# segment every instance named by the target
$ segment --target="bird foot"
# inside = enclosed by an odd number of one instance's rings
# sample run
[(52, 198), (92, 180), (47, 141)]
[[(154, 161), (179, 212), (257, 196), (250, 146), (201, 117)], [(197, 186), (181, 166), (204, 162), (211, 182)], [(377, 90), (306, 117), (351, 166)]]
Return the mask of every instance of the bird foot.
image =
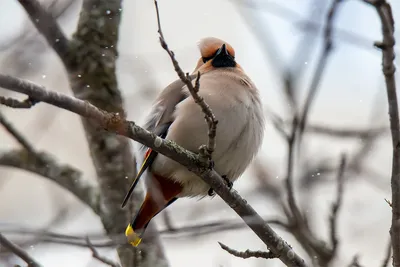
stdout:
[(223, 178), (226, 183), (226, 184), (230, 190), (231, 188), (232, 190), (233, 184), (229, 179), (228, 179), (226, 175), (222, 175), (221, 177)]
[[(222, 175), (221, 177), (222, 177), (226, 184), (230, 191), (232, 189), (233, 185), (233, 183), (228, 179), (226, 175)], [(215, 196), (215, 194), (216, 194), (212, 188), (210, 188), (208, 192), (208, 195), (211, 196)]]
[(216, 194), (212, 188), (210, 188), (208, 192), (208, 196), (215, 196), (215, 194)]

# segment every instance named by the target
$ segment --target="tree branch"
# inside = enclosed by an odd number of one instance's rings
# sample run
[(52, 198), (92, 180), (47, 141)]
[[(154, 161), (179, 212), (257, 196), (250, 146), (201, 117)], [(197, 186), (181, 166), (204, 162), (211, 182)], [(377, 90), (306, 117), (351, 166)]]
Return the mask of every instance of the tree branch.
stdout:
[(0, 104), (13, 108), (19, 108), (23, 109), (30, 108), (37, 103), (37, 102), (32, 99), (28, 97), (28, 98), (22, 101), (16, 99), (0, 96)]
[(87, 236), (86, 241), (88, 246), (92, 253), (93, 258), (97, 259), (98, 260), (103, 263), (112, 267), (120, 267), (120, 265), (119, 264), (108, 259), (107, 258), (100, 255), (94, 246), (93, 246), (88, 237)]
[(243, 252), (240, 252), (229, 247), (220, 242), (218, 242), (222, 249), (235, 256), (238, 257), (245, 259), (253, 257), (258, 258), (272, 259), (277, 257), (276, 255), (268, 251), (269, 252), (263, 251), (253, 251), (247, 250)]
[(352, 260), (352, 262), (347, 266), (350, 267), (362, 267), (362, 266), (359, 262), (359, 256), (357, 255), (355, 255)]
[(35, 154), (35, 151), (33, 147), (25, 138), (21, 133), (19, 133), (17, 129), (5, 118), (1, 112), (0, 113), (0, 124), (3, 125), (7, 132), (8, 132), (23, 146), (26, 150), (27, 151), (32, 154)]
[(57, 22), (40, 4), (37, 0), (18, 0), (19, 2), (28, 14), (32, 22), (36, 27), (41, 34), (45, 37), (48, 43), (54, 50), (58, 54), (61, 59), (65, 59), (68, 52), (69, 41), (65, 36)]
[(340, 161), (339, 169), (338, 167), (337, 182), (336, 199), (331, 208), (331, 215), (329, 219), (330, 225), (330, 236), (332, 248), (332, 255), (336, 255), (337, 248), (338, 246), (339, 240), (337, 236), (337, 221), (339, 210), (342, 204), (343, 195), (344, 183), (344, 173), (346, 165), (346, 158), (343, 154)]
[(391, 187), (392, 191), (392, 223), (390, 231), (393, 250), (393, 266), (398, 267), (400, 266), (400, 227), (399, 223), (400, 219), (400, 136), (399, 113), (395, 79), (394, 75), (395, 71), (394, 60), (395, 56), (394, 51), (395, 38), (394, 37), (394, 20), (390, 4), (385, 1), (387, 0), (364, 0), (364, 2), (373, 6), (376, 10), (381, 21), (383, 38), (382, 42), (376, 42), (374, 45), (382, 50), (382, 70), (385, 79), (388, 103), (393, 152), (392, 159)]
[(387, 247), (385, 256), (382, 262), (382, 263), (381, 267), (388, 267), (392, 252), (392, 247), (391, 240), (389, 240)]
[[(119, 28), (122, 11), (122, 0), (83, 0), (77, 28), (70, 42), (68, 58), (64, 63), (68, 72), (70, 85), (75, 97), (85, 100), (105, 111), (117, 113), (121, 118), (125, 118), (124, 101), (118, 83), (116, 72), (116, 64), (118, 57), (118, 50)], [(143, 192), (139, 190), (135, 191), (126, 209), (121, 209), (120, 205), (125, 193), (136, 173), (136, 163), (129, 140), (105, 131), (99, 131), (98, 124), (85, 118), (82, 121), (92, 161), (96, 170), (97, 178), (103, 199), (102, 204), (108, 215), (100, 217), (107, 234), (111, 236), (124, 232), (127, 224), (132, 220), (133, 214), (143, 201)], [(143, 241), (148, 244), (139, 250), (127, 244), (116, 248), (123, 266), (134, 266), (138, 265), (146, 267), (154, 266), (163, 267), (168, 265), (157, 234)], [(149, 230), (154, 227), (154, 225), (150, 225)]]
[(205, 119), (208, 125), (208, 143), (205, 148), (203, 145), (200, 149), (201, 154), (211, 159), (211, 156), (216, 146), (215, 138), (216, 136), (216, 128), (218, 122), (214, 114), (208, 104), (204, 100), (198, 93), (200, 86), (200, 72), (197, 73), (197, 78), (195, 82), (195, 86), (193, 86), (192, 81), (189, 76), (189, 72), (185, 75), (175, 58), (174, 52), (169, 49), (162, 32), (160, 17), (157, 0), (154, 0), (157, 18), (158, 27), (158, 31), (160, 36), (160, 42), (162, 47), (168, 54), (173, 64), (175, 70), (181, 80), (181, 81), (185, 83), (194, 100), (200, 107), (205, 116)]
[[(43, 17), (36, 26), (49, 42), (56, 40), (54, 47), (67, 70), (72, 91), (76, 97), (87, 100), (102, 109), (112, 112), (118, 113), (121, 117), (125, 117), (122, 95), (119, 89), (116, 74), (116, 61), (118, 57), (118, 48), (119, 27), (122, 9), (121, 0), (83, 0), (76, 31), (70, 41), (66, 41), (54, 20), (43, 11), (40, 6), (29, 0), (22, 1), (30, 14), (31, 19), (35, 19), (34, 13)], [(133, 207), (141, 206), (142, 196), (140, 191), (134, 193), (129, 204), (129, 209), (122, 210), (119, 203), (123, 197), (124, 192), (129, 186), (130, 178), (135, 177), (136, 172), (135, 159), (132, 153), (130, 144), (128, 140), (104, 131), (100, 131), (85, 118), (82, 122), (86, 136), (91, 156), (96, 172), (100, 190), (103, 198), (102, 203), (106, 216), (99, 216), (107, 233), (111, 235), (124, 231), (126, 225), (132, 218)], [(149, 248), (144, 248), (140, 251), (128, 245), (116, 248), (123, 266), (139, 265), (144, 266), (167, 266), (158, 238), (155, 236), (143, 242), (153, 245)], [(49, 26), (52, 34), (46, 32)], [(52, 37), (55, 32), (57, 36)], [(40, 23), (47, 20), (47, 23)]]
[(26, 252), (6, 238), (5, 236), (0, 233), (0, 244), (10, 251), (16, 255), (28, 264), (28, 267), (42, 267), (42, 265), (40, 264), (34, 259)]
[(5, 166), (12, 167), (28, 171), (39, 175), (53, 181), (73, 194), (85, 204), (89, 206), (96, 214), (101, 215), (103, 211), (100, 208), (100, 193), (97, 187), (88, 184), (84, 178), (83, 180), (81, 172), (68, 165), (61, 165), (56, 162), (51, 155), (44, 153), (37, 152), (36, 154), (29, 153), (25, 150), (14, 150), (0, 154), (0, 165)]
[(338, 8), (340, 4), (343, 0), (333, 0), (332, 4), (328, 12), (326, 23), (324, 30), (324, 47), (321, 55), (318, 61), (310, 86), (304, 105), (303, 111), (300, 118), (299, 123), (299, 135), (300, 141), (306, 125), (308, 114), (313, 101), (317, 92), (320, 81), (325, 70), (326, 65), (328, 61), (328, 58), (331, 53), (333, 47), (332, 44), (332, 34), (333, 22)]
[[(295, 266), (300, 267), (305, 266), (304, 260), (299, 257), (287, 243), (272, 230), (256, 212), (235, 190), (231, 190), (226, 186), (224, 181), (221, 176), (209, 168), (208, 162), (204, 162), (204, 158), (179, 146), (171, 141), (163, 139), (143, 129), (132, 122), (126, 120), (118, 113), (109, 113), (96, 107), (89, 103), (57, 92), (47, 91), (42, 87), (26, 81), (8, 76), (0, 75), (0, 85), (4, 88), (32, 96), (36, 99), (67, 110), (71, 111), (91, 120), (107, 130), (127, 137), (140, 143), (178, 162), (203, 179), (246, 223), (268, 247), (272, 253), (279, 255), (279, 259), (288, 266)], [(251, 221), (245, 219), (251, 217)]]

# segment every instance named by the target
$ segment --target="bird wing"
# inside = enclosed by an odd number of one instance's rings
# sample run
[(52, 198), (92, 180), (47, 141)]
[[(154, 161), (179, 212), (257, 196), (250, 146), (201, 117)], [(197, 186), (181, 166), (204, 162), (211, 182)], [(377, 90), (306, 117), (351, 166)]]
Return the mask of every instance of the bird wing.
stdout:
[[(145, 122), (144, 127), (147, 130), (154, 133), (162, 138), (166, 137), (168, 130), (174, 119), (173, 115), (176, 105), (188, 97), (188, 91), (184, 90), (185, 84), (180, 79), (175, 81), (165, 88), (161, 93), (154, 104), (150, 113)], [(123, 201), (121, 207), (123, 208), (126, 204), (132, 193), (146, 169), (150, 167), (159, 153), (145, 146), (141, 146), (141, 150), (146, 150), (144, 157), (144, 160)], [(192, 80), (197, 76), (191, 74), (190, 79)]]

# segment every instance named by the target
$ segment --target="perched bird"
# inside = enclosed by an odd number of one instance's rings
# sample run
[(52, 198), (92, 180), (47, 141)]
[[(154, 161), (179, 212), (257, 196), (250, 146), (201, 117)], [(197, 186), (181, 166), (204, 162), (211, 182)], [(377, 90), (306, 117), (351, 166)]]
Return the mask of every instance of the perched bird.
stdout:
[[(215, 170), (231, 182), (235, 181), (245, 170), (261, 146), (264, 130), (264, 121), (262, 107), (257, 88), (235, 60), (235, 52), (231, 45), (217, 38), (210, 37), (200, 40), (199, 47), (201, 56), (193, 73), (201, 72), (199, 94), (211, 108), (218, 121), (216, 135), (216, 148), (212, 155)], [(205, 197), (211, 188), (203, 180), (178, 163), (148, 148), (142, 146), (140, 153), (144, 154), (144, 161), (137, 175), (122, 204), (124, 206), (141, 176), (145, 173), (145, 183), (147, 187), (147, 193), (139, 211), (127, 228), (125, 233), (130, 243), (135, 247), (139, 244), (146, 228), (152, 218), (180, 197)], [(146, 121), (144, 128), (191, 151), (198, 152), (199, 147), (208, 141), (208, 128), (201, 109), (194, 101), (183, 81), (177, 80), (164, 89), (157, 98)]]

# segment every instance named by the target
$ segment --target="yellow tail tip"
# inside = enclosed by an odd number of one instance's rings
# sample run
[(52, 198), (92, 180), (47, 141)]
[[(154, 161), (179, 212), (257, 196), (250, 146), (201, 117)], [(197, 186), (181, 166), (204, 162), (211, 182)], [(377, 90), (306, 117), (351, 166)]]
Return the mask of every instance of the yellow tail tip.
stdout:
[(136, 247), (140, 244), (142, 239), (135, 233), (131, 225), (129, 224), (126, 229), (125, 234), (127, 238), (129, 243), (133, 246)]

